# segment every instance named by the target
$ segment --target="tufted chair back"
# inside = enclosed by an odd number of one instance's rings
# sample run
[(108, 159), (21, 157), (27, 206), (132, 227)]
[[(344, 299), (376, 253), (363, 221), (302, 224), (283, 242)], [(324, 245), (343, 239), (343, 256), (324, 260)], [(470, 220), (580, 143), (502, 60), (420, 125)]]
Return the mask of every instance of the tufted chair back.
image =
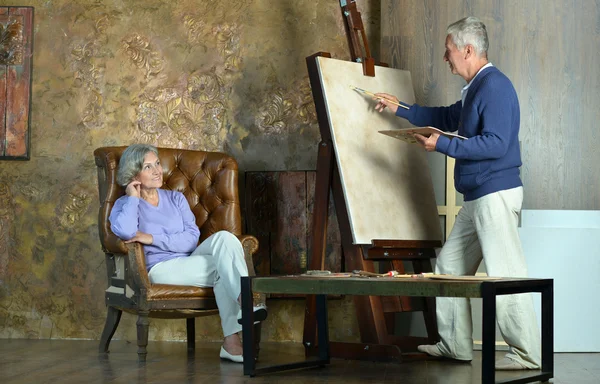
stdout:
[[(100, 198), (100, 205), (98, 221), (100, 240), (106, 259), (108, 283), (105, 298), (108, 309), (107, 319), (100, 343), (100, 352), (107, 352), (110, 341), (118, 325), (122, 311), (138, 314), (138, 356), (145, 361), (148, 333), (148, 317), (171, 318), (187, 318), (188, 348), (194, 349), (194, 317), (210, 315), (218, 313), (212, 288), (158, 284), (151, 284), (145, 267), (145, 258), (142, 245), (138, 243), (124, 244), (111, 230), (108, 218), (116, 200), (125, 194), (125, 189), (116, 183), (119, 160), (126, 147), (103, 147), (95, 150), (94, 155), (98, 173), (98, 186)], [(176, 149), (158, 148), (158, 156), (163, 167), (163, 188), (183, 192), (201, 230), (200, 242), (218, 231), (225, 230), (237, 236), (243, 247), (250, 275), (254, 275), (253, 257), (258, 247), (258, 241), (252, 236), (242, 234), (238, 186), (238, 165), (234, 159), (223, 153)]]

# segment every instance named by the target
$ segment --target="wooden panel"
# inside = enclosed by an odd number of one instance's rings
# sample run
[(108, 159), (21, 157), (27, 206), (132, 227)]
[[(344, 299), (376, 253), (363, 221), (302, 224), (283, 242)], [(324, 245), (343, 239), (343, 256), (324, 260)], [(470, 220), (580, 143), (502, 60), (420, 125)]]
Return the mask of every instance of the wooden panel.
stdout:
[(0, 61), (4, 71), (0, 76), (0, 92), (4, 91), (0, 100), (1, 104), (0, 109), (6, 109), (2, 116), (4, 137), (0, 137), (6, 144), (2, 146), (2, 159), (29, 159), (29, 138), (32, 52), (33, 8), (29, 7), (8, 7), (8, 12), (0, 16), (0, 23), (2, 27), (3, 43), (1, 49)]
[[(314, 187), (316, 171), (293, 171), (289, 172), (245, 172), (246, 233), (256, 236), (260, 243), (256, 266), (257, 276), (300, 274), (306, 271), (312, 244), (312, 214), (314, 203)], [(329, 204), (325, 268), (335, 272), (341, 271), (342, 257), (340, 233), (333, 203)]]
[(548, 1), (544, 0), (518, 1), (457, 0), (441, 2), (433, 0), (382, 0), (382, 60), (399, 69), (409, 70), (412, 74), (417, 104), (433, 106), (450, 104), (460, 99), (460, 90), (465, 82), (458, 76), (452, 75), (443, 60), (446, 26), (467, 15), (478, 16), (486, 25), (490, 41), (489, 60), (511, 79), (519, 96), (521, 109), (522, 177), (525, 186), (524, 209), (577, 209), (600, 210), (600, 194), (596, 191), (600, 181), (600, 152), (596, 148), (599, 138), (598, 122), (600, 118), (600, 72), (596, 69), (600, 58), (600, 3), (596, 1)]
[(259, 242), (259, 248), (255, 256), (255, 271), (257, 275), (262, 276), (271, 275), (271, 265), (270, 259), (271, 251), (271, 233), (276, 232), (276, 221), (277, 213), (275, 201), (275, 196), (276, 192), (274, 188), (273, 173), (263, 172), (245, 172), (245, 211), (246, 209), (245, 222), (246, 228), (244, 233), (250, 234), (256, 237)]
[(306, 176), (304, 172), (278, 172), (274, 178), (276, 188), (277, 224), (277, 232), (271, 238), (271, 274), (276, 275), (297, 274), (307, 270), (307, 238), (308, 222), (307, 215)]

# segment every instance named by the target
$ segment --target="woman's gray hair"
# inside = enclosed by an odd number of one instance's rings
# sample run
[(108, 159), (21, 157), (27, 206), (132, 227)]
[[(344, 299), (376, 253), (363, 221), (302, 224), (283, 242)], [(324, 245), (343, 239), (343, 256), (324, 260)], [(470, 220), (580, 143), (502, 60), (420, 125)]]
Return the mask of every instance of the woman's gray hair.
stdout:
[(146, 144), (133, 144), (128, 146), (122, 154), (120, 160), (117, 175), (117, 183), (125, 188), (142, 170), (144, 162), (144, 158), (147, 153), (152, 152), (158, 157), (158, 151), (156, 147)]
[(470, 16), (462, 19), (448, 26), (447, 30), (447, 34), (451, 36), (453, 42), (459, 50), (469, 44), (473, 46), (476, 52), (479, 57), (487, 57), (487, 53), (489, 46), (488, 36), (485, 24), (475, 17)]

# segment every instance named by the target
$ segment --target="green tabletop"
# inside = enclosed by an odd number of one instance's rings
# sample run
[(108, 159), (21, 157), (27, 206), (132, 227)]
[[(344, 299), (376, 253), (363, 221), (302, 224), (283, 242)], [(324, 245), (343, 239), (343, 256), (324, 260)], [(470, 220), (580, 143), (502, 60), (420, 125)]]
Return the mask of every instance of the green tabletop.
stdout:
[(254, 292), (265, 293), (294, 294), (316, 294), (357, 295), (388, 296), (460, 297), (476, 298), (481, 297), (481, 286), (485, 283), (490, 283), (500, 286), (528, 283), (535, 283), (541, 279), (511, 279), (505, 278), (493, 280), (472, 280), (468, 281), (440, 280), (428, 278), (358, 277), (323, 277), (301, 276), (279, 276), (275, 277), (252, 277), (252, 288)]

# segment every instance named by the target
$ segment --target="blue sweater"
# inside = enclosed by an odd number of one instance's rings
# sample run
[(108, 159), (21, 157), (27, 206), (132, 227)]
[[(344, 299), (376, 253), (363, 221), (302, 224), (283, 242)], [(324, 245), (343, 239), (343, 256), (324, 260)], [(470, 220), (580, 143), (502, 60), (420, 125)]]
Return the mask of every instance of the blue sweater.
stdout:
[(116, 200), (109, 217), (111, 228), (115, 235), (124, 240), (128, 240), (134, 237), (138, 231), (153, 235), (153, 244), (143, 246), (146, 258), (146, 267), (148, 271), (156, 264), (173, 258), (189, 256), (197, 247), (200, 231), (196, 224), (195, 218), (184, 195), (176, 191), (158, 189), (159, 199), (157, 208), (140, 198), (125, 195)]
[(468, 140), (439, 136), (435, 150), (456, 159), (455, 168), (455, 187), (464, 197), (465, 201), (471, 201), (491, 193), (522, 186), (519, 168), (522, 165), (518, 137), (520, 122), (520, 112), (517, 94), (510, 80), (495, 67), (488, 67), (479, 73), (471, 83), (463, 106), (461, 100), (448, 107), (424, 107), (414, 104), (407, 110), (399, 107), (395, 115), (406, 119), (416, 126), (432, 126), (445, 131), (458, 131), (459, 135), (466, 136)]

